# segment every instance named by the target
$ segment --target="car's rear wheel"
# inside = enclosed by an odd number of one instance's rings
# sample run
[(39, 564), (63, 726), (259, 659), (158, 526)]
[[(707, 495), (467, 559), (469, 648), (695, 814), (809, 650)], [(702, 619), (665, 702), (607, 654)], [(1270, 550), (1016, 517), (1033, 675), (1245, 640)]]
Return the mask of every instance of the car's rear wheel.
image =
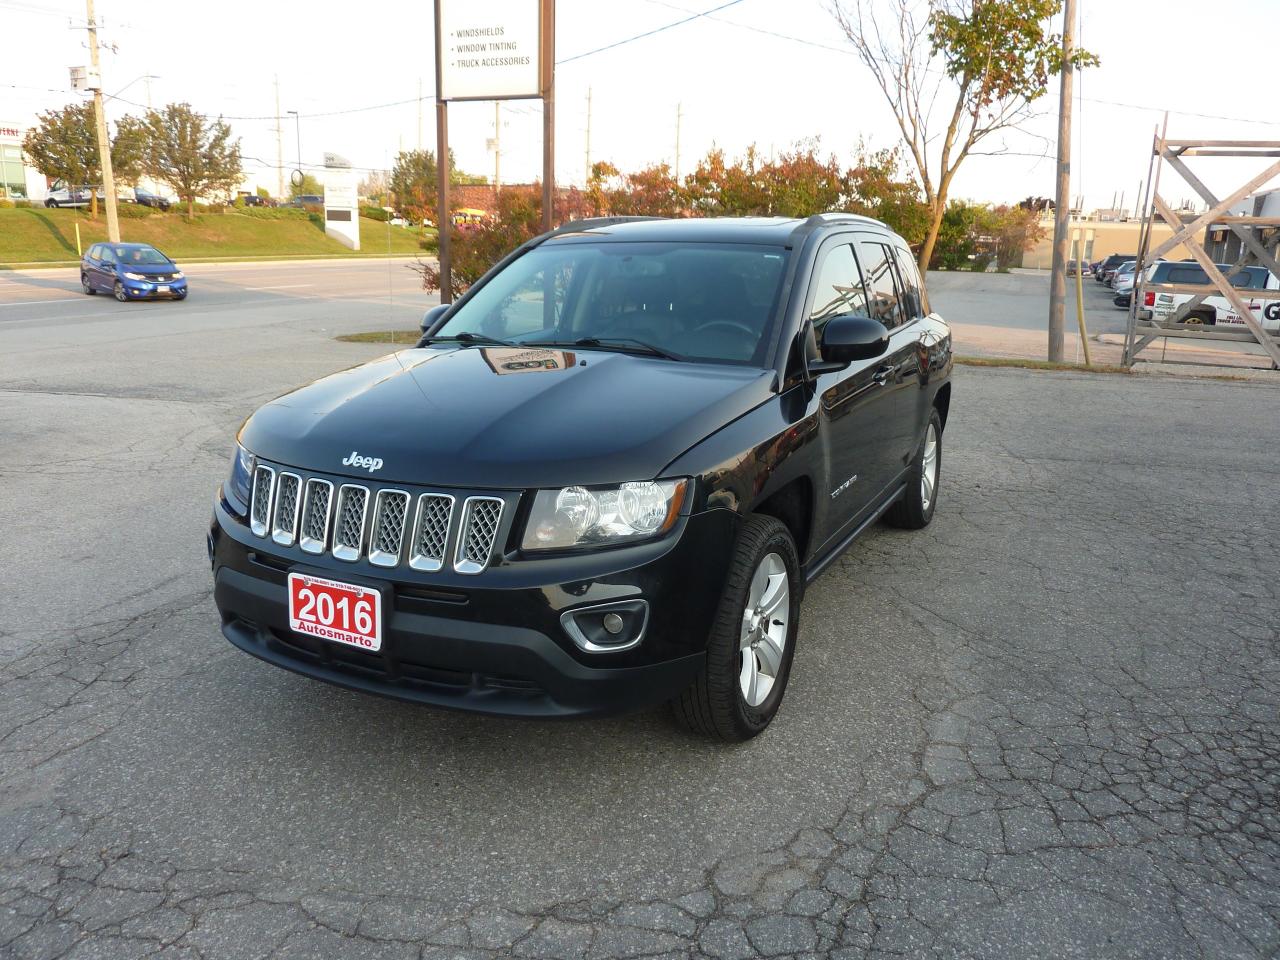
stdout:
[(97, 291), (92, 285), (86, 273), (82, 272), (80, 277), (82, 285), (83, 292), (88, 295), (95, 295)]
[(905, 529), (921, 529), (929, 524), (935, 511), (938, 495), (942, 454), (942, 423), (938, 411), (935, 407), (931, 412), (920, 446), (908, 474), (906, 488), (901, 497), (885, 515), (886, 521), (894, 526)]
[(1189, 312), (1182, 322), (1189, 325), (1216, 325), (1216, 312), (1212, 312), (1205, 310), (1198, 310)]
[(127, 302), (128, 298), (125, 289), (120, 281), (116, 281), (114, 284), (113, 291), (114, 297), (120, 302)]
[(793, 660), (802, 586), (798, 554), (790, 530), (776, 518), (754, 514), (744, 522), (731, 560), (717, 615), (708, 640), (705, 669), (672, 705), (678, 721), (692, 731), (727, 741), (746, 741), (763, 731), (775, 716), (783, 698)]

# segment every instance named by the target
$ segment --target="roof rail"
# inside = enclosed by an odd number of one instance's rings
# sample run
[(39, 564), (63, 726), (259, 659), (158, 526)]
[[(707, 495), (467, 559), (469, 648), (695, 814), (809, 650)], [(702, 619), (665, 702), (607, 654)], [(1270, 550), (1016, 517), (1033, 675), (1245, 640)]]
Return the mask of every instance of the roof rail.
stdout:
[(612, 216), (591, 218), (565, 223), (542, 236), (549, 237), (569, 232), (578, 232), (605, 227), (620, 223), (663, 220), (667, 218), (652, 216)]

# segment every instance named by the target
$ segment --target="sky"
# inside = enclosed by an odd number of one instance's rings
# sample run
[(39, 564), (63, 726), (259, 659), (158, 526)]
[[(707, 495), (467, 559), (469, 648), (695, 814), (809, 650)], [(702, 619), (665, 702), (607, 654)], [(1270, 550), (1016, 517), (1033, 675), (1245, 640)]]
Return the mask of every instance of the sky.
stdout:
[[(851, 163), (860, 143), (873, 149), (898, 145), (897, 125), (870, 75), (855, 56), (823, 0), (557, 0), (556, 175), (560, 183), (583, 183), (587, 164), (588, 91), (590, 95), (590, 160), (609, 160), (625, 171), (661, 161), (676, 167), (677, 117), (681, 175), (715, 145), (736, 156), (753, 143), (765, 155), (817, 137), (821, 151)], [(282, 123), (284, 165), (295, 166), (300, 138), (303, 169), (321, 165), (324, 152), (340, 153), (358, 168), (390, 168), (399, 149), (435, 148), (433, 4), (429, 0), (286, 4), (223, 0), (218, 5), (184, 2), (165, 5), (96, 0), (103, 51), (102, 69), (109, 119), (178, 100), (227, 119), (240, 139), (250, 180), (277, 191), (276, 79), (282, 111), (297, 110)], [(1132, 200), (1148, 171), (1153, 132), (1168, 110), (1171, 138), (1280, 139), (1280, 122), (1265, 44), (1249, 56), (1250, 38), (1275, 27), (1280, 0), (1080, 0), (1080, 44), (1100, 56), (1102, 66), (1077, 74), (1072, 191), (1087, 210)], [(68, 66), (87, 63), (83, 3), (75, 0), (0, 0), (7, 41), (0, 63), (0, 123), (32, 124), (37, 113), (82, 98), (69, 89)], [(985, 203), (1015, 202), (1029, 195), (1053, 196), (1057, 87), (1035, 104), (1039, 115), (1003, 140), (1006, 155), (973, 157), (961, 168), (951, 195)], [(500, 108), (501, 181), (527, 182), (541, 176), (541, 102), (505, 101)], [(470, 172), (493, 175), (494, 103), (454, 103), (449, 108), (450, 142), (460, 167)], [(1245, 178), (1234, 161), (1213, 161), (1203, 174), (1210, 187), (1224, 192)], [(1180, 182), (1166, 180), (1161, 192), (1175, 203), (1194, 194)], [(716, 12), (667, 29), (658, 28), (719, 7)], [(650, 36), (580, 56), (656, 29)]]

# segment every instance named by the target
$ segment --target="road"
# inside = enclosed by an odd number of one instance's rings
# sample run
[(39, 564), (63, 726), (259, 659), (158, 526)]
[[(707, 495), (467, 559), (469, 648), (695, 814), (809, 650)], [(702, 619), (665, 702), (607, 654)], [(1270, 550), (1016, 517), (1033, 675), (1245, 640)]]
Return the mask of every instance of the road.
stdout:
[(778, 722), (756, 742), (730, 749), (682, 735), (661, 710), (589, 723), (516, 722), (444, 713), (340, 691), (267, 666), (234, 650), (219, 634), (203, 540), (213, 491), (226, 472), (234, 429), (256, 405), (302, 381), (379, 354), (378, 346), (333, 342), (333, 331), (409, 324), (430, 300), (384, 264), (198, 269), (187, 304), (123, 304), (71, 295), (73, 279), (42, 272), (43, 288), (0, 275), (0, 795), (0, 957), (350, 958), (695, 956), (1268, 957), (1280, 950), (1280, 586), (1280, 554), (1269, 521), (1279, 483), (1272, 385), (961, 368), (945, 442), (939, 513), (927, 532), (874, 529), (809, 590), (790, 689)]

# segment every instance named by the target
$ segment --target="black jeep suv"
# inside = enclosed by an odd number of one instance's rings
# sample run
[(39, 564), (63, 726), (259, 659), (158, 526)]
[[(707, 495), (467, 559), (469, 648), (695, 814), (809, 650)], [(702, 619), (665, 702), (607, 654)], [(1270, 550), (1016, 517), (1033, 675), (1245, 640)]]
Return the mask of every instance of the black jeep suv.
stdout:
[(593, 715), (672, 699), (678, 718), (696, 730), (731, 740), (750, 738), (767, 726), (780, 705), (792, 663), (803, 589), (878, 517), (910, 530), (927, 526), (935, 510), (952, 364), (950, 327), (932, 312), (905, 241), (874, 220), (830, 213), (806, 219), (599, 220), (574, 223), (529, 242), (503, 260), (454, 304), (429, 311), (418, 346), (318, 380), (262, 407), (240, 428), (230, 474), (216, 495), (209, 544), (223, 633), (233, 644), (270, 663), (341, 686), (446, 707), (521, 716)]

